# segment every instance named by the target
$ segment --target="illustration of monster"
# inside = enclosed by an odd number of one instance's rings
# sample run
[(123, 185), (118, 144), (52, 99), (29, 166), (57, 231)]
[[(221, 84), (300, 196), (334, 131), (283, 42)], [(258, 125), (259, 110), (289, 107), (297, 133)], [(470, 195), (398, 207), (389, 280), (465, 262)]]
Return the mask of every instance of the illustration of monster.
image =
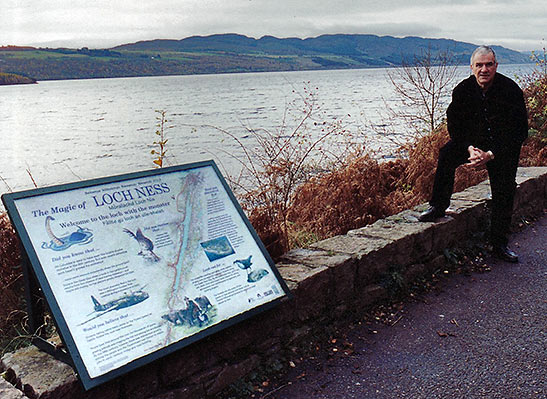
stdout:
[(236, 261), (232, 262), (237, 265), (241, 269), (247, 271), (247, 281), (250, 283), (256, 282), (258, 281), (268, 274), (268, 271), (264, 269), (259, 269), (251, 272), (251, 267), (252, 263), (251, 261), (252, 255), (245, 259), (234, 260)]
[(77, 230), (60, 237), (57, 237), (53, 232), (51, 226), (51, 221), (56, 220), (51, 216), (47, 216), (45, 220), (45, 229), (50, 239), (50, 242), (43, 242), (41, 247), (45, 249), (51, 249), (57, 251), (61, 251), (66, 249), (76, 244), (80, 245), (84, 245), (89, 243), (93, 240), (93, 235), (90, 229), (84, 228), (77, 226)]
[(141, 249), (138, 254), (144, 258), (151, 261), (156, 262), (160, 260), (159, 256), (158, 256), (153, 252), (154, 246), (153, 242), (148, 238), (144, 236), (140, 228), (137, 229), (136, 234), (124, 227), (123, 231), (128, 234), (135, 239), (138, 243)]

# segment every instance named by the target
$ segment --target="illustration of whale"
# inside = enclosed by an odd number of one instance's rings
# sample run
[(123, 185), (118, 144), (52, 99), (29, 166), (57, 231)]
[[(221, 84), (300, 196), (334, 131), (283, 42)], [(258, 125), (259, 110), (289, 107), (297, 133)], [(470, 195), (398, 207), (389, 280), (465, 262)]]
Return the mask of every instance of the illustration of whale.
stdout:
[(51, 249), (57, 251), (61, 251), (66, 249), (76, 244), (81, 245), (87, 244), (91, 242), (93, 238), (93, 235), (90, 229), (82, 228), (79, 226), (77, 226), (77, 230), (60, 237), (57, 237), (53, 232), (51, 226), (51, 221), (56, 220), (51, 216), (47, 216), (45, 220), (45, 229), (50, 239), (50, 243), (44, 242), (42, 243), (41, 247), (45, 249)]

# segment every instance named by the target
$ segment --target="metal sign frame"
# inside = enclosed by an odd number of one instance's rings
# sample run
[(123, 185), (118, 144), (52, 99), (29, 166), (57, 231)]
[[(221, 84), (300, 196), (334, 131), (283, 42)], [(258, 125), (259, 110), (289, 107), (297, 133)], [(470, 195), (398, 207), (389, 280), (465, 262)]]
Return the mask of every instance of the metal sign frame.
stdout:
[[(23, 246), (23, 269), (25, 277), (29, 326), (34, 331), (39, 331), (45, 305), (39, 301), (43, 297), (50, 311), (66, 351), (42, 338), (39, 332), (33, 341), (35, 345), (74, 367), (85, 390), (90, 389), (178, 350), (219, 331), (273, 307), (281, 301), (291, 297), (291, 293), (280, 275), (268, 253), (213, 160), (131, 173), (17, 192), (2, 195), (2, 200)], [(92, 296), (95, 307), (90, 317), (83, 321), (77, 319), (72, 312), (68, 290), (63, 291), (56, 282), (58, 266), (62, 265), (61, 256), (51, 256), (56, 249), (60, 255), (69, 244), (87, 244), (95, 239), (94, 245), (108, 245), (109, 241), (104, 237), (102, 242), (98, 233), (96, 237), (90, 238), (96, 231), (101, 232), (101, 228), (114, 228), (110, 226), (105, 227), (90, 223), (95, 229), (86, 229), (70, 222), (64, 224), (65, 230), (70, 227), (77, 230), (60, 238), (53, 235), (50, 223), (55, 219), (47, 217), (48, 211), (42, 210), (28, 211), (33, 206), (43, 203), (45, 208), (54, 211), (50, 204), (54, 200), (67, 198), (69, 205), (62, 209), (66, 212), (74, 211), (80, 218), (85, 215), (97, 216), (88, 204), (87, 210), (79, 209), (75, 202), (69, 200), (83, 194), (107, 192), (101, 197), (99, 193), (93, 197), (95, 207), (106, 205), (101, 200), (110, 200), (112, 196), (107, 191), (111, 187), (129, 187), (147, 179), (156, 179), (157, 185), (147, 189), (149, 194), (165, 194), (161, 204), (166, 210), (166, 221), (164, 229), (177, 223), (170, 224), (169, 209), (177, 208), (182, 218), (187, 218), (189, 208), (179, 209), (180, 196), (184, 194), (188, 198), (193, 194), (200, 198), (201, 209), (206, 208), (206, 213), (223, 206), (233, 212), (230, 216), (239, 229), (237, 238), (239, 245), (255, 257), (251, 262), (251, 256), (240, 259), (243, 255), (231, 241), (227, 236), (199, 238), (200, 243), (191, 247), (195, 252), (188, 268), (192, 273), (195, 265), (207, 264), (209, 269), (216, 269), (219, 276), (227, 272), (232, 281), (237, 278), (237, 273), (241, 272), (246, 281), (237, 286), (240, 292), (226, 294), (227, 290), (218, 295), (211, 289), (212, 281), (208, 286), (204, 279), (212, 274), (200, 275), (192, 281), (179, 279), (179, 271), (172, 285), (176, 289), (184, 283), (188, 286), (196, 287), (199, 282), (204, 290), (215, 298), (211, 301), (206, 297), (183, 297), (186, 307), (174, 308), (174, 312), (162, 315), (160, 321), (157, 314), (149, 311), (145, 317), (158, 321), (158, 331), (169, 331), (170, 337), (174, 336), (173, 331), (192, 331), (171, 339), (167, 344), (148, 350), (144, 353), (137, 353), (128, 362), (111, 366), (103, 372), (97, 371), (99, 362), (92, 359), (91, 348), (80, 332), (92, 324), (96, 327), (96, 320), (104, 320), (108, 316), (118, 314), (122, 308), (131, 312), (138, 308), (157, 309), (148, 305), (132, 306), (153, 297), (148, 303), (156, 303), (156, 293), (167, 294), (172, 293), (141, 288), (135, 292), (112, 295), (110, 301), (101, 303)], [(159, 284), (154, 280), (159, 280), (157, 270), (167, 270), (153, 264), (163, 265), (161, 258), (153, 251), (150, 239), (138, 229), (121, 217), (116, 221), (112, 222), (120, 236), (125, 238), (135, 245), (131, 238), (137, 240), (141, 251), (137, 254), (126, 249), (127, 254), (119, 257), (129, 257), (142, 266), (140, 270), (154, 270), (150, 285)], [(81, 252), (76, 252), (78, 260), (71, 263), (67, 261), (65, 269), (70, 265), (71, 270), (77, 270), (74, 265), (99, 273), (88, 259), (94, 260), (91, 256), (87, 258)], [(41, 238), (49, 233), (52, 241), (39, 243), (37, 222), (45, 220), (46, 230), (41, 222)], [(195, 177), (201, 175), (213, 182), (207, 190), (200, 186)], [(198, 223), (199, 228), (211, 233), (212, 228), (207, 218), (207, 223)], [(152, 221), (161, 216), (149, 215), (143, 212), (140, 223), (146, 220)], [(169, 241), (168, 234), (163, 230), (154, 237)], [(88, 294), (96, 291), (84, 288), (78, 288), (89, 302)], [(251, 264), (260, 264), (260, 260), (263, 268), (251, 272)], [(180, 237), (190, 236), (189, 230), (180, 230)], [(127, 324), (121, 324), (118, 328), (128, 332)], [(145, 279), (146, 273), (141, 272), (135, 277)], [(262, 282), (272, 288), (264, 292)], [(186, 185), (192, 176), (195, 186)], [(125, 199), (118, 195), (119, 200), (126, 200), (130, 193), (128, 188)], [(181, 296), (182, 288), (170, 298)], [(169, 245), (165, 244), (164, 252), (171, 251)], [(188, 320), (188, 309), (192, 309), (192, 316)], [(233, 310), (225, 303), (229, 303), (239, 310)], [(145, 232), (149, 237), (152, 233), (153, 228)], [(112, 318), (114, 325), (120, 321), (116, 318)], [(221, 285), (223, 280), (219, 278), (215, 282)], [(145, 208), (134, 205), (134, 210)], [(176, 240), (172, 239), (171, 244), (178, 245)], [(219, 318), (213, 319), (210, 308), (214, 310), (213, 316)], [(141, 347), (135, 347), (133, 351), (140, 351)], [(185, 223), (177, 219), (179, 226)], [(136, 326), (139, 319), (135, 317), (134, 321)], [(176, 190), (180, 191), (178, 195), (173, 195)], [(122, 225), (131, 227), (121, 229)], [(171, 265), (166, 259), (165, 264)], [(104, 322), (98, 327), (103, 328)], [(95, 249), (89, 249), (90, 254)], [(117, 205), (113, 201), (111, 206)]]

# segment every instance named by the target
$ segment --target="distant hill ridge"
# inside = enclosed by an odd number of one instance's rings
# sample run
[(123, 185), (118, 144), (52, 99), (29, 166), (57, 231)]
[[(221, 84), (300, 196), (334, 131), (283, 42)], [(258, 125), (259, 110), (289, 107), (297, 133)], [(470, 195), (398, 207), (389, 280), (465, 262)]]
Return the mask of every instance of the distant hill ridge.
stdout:
[[(245, 54), (251, 55), (306, 56), (334, 55), (354, 57), (365, 64), (376, 66), (400, 65), (402, 59), (411, 60), (416, 55), (429, 50), (434, 54), (440, 51), (451, 51), (457, 63), (468, 63), (470, 55), (478, 45), (449, 39), (431, 39), (412, 36), (401, 38), (368, 34), (329, 34), (307, 39), (293, 38), (278, 38), (271, 36), (264, 36), (258, 39), (251, 38), (240, 34), (217, 34), (206, 36), (194, 36), (178, 40), (158, 39), (117, 46), (111, 50), (146, 51), (203, 52), (211, 52)], [(525, 54), (499, 46), (492, 46), (503, 63), (524, 63), (529, 62), (529, 58)]]
[[(417, 37), (397, 38), (390, 36), (335, 34), (304, 39), (267, 36), (256, 39), (237, 34), (217, 34), (208, 36), (194, 36), (179, 40), (158, 39), (117, 46), (110, 49), (95, 49), (41, 48), (10, 46), (0, 47), (0, 72), (22, 75), (39, 80), (178, 75), (332, 69), (347, 69), (398, 66), (404, 61), (413, 62), (414, 57), (422, 55), (429, 51), (434, 57), (439, 51), (452, 53), (454, 63), (468, 65), (470, 55), (477, 45), (448, 39), (429, 39)], [(531, 62), (527, 55), (499, 46), (493, 46), (501, 63), (510, 64)]]

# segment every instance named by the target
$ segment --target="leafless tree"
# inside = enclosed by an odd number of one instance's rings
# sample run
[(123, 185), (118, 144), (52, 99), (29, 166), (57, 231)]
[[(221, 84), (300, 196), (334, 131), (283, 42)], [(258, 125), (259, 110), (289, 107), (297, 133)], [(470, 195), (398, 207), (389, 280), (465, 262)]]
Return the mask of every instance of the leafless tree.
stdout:
[(443, 52), (433, 55), (430, 48), (419, 56), (415, 56), (412, 62), (403, 61), (402, 66), (388, 70), (387, 75), (401, 103), (395, 106), (387, 106), (388, 110), (394, 118), (403, 120), (416, 132), (420, 134), (434, 132), (444, 118), (444, 105), (443, 100), (455, 77), (457, 67), (453, 62), (453, 58), (449, 52)]

